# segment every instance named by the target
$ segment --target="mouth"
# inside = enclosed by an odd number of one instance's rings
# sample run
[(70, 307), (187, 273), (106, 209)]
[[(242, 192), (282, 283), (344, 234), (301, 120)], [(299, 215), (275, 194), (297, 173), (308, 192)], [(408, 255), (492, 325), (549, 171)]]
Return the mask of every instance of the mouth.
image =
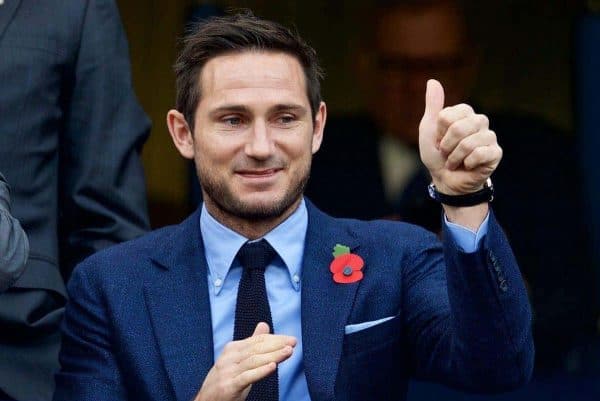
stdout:
[(263, 169), (241, 170), (236, 171), (236, 175), (241, 178), (242, 183), (246, 185), (251, 187), (256, 190), (265, 190), (269, 188), (277, 182), (279, 174), (284, 168), (270, 168), (268, 169)]
[(283, 170), (280, 168), (269, 168), (271, 169), (249, 170), (240, 170), (235, 173), (243, 177), (252, 179), (255, 178), (266, 178), (271, 177), (275, 175), (280, 171)]

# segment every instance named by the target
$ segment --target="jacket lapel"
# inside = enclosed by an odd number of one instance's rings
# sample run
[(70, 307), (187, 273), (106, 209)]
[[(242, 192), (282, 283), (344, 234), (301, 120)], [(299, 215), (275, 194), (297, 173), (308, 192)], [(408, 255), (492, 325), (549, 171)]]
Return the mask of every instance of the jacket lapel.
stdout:
[(302, 271), (302, 293), (301, 297), (302, 335), (305, 372), (311, 399), (315, 401), (334, 400), (334, 387), (341, 356), (344, 338), (344, 331), (359, 283), (341, 284), (334, 282), (329, 267), (333, 259), (332, 251), (337, 243), (348, 246), (354, 251), (357, 247), (357, 240), (352, 234), (314, 207), (311, 203), (307, 202), (309, 217)]
[(0, 40), (1, 40), (6, 29), (9, 23), (12, 19), (21, 1), (22, 0), (5, 0), (4, 4), (0, 6)]
[(177, 399), (185, 400), (193, 399), (200, 387), (204, 378), (213, 364), (213, 341), (207, 278), (207, 266), (200, 231), (198, 210), (181, 224), (163, 246), (158, 247), (156, 253), (150, 257), (158, 264), (159, 270), (155, 280), (145, 285), (144, 292), (146, 305), (151, 318), (153, 329), (166, 370)]

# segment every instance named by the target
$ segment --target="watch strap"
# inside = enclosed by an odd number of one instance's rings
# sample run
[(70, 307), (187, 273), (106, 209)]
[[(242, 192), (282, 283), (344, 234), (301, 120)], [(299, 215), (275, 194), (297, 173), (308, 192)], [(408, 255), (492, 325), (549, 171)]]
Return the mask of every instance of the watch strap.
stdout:
[(428, 191), (430, 198), (441, 203), (449, 206), (462, 207), (474, 206), (482, 203), (491, 202), (494, 198), (494, 189), (490, 178), (488, 178), (485, 183), (483, 188), (480, 190), (472, 193), (459, 195), (450, 195), (439, 192), (433, 183), (429, 184)]

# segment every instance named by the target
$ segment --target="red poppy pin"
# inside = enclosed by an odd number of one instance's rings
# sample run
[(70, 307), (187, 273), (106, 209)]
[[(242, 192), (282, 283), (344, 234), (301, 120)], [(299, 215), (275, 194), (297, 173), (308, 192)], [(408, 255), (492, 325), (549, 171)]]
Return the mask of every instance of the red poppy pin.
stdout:
[(340, 244), (336, 244), (333, 253), (334, 259), (330, 265), (330, 270), (333, 274), (333, 280), (337, 283), (342, 283), (344, 284), (357, 282), (363, 278), (363, 273), (361, 270), (364, 265), (363, 259), (359, 256), (350, 252), (350, 248)]

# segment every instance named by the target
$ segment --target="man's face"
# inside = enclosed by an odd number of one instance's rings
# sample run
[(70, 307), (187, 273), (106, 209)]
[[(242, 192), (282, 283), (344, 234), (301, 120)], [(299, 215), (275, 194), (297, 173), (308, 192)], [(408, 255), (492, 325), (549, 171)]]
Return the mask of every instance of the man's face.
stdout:
[(427, 79), (435, 78), (441, 81), (445, 88), (447, 105), (462, 101), (466, 90), (465, 74), (466, 54), (463, 22), (456, 9), (448, 5), (428, 7), (415, 11), (400, 6), (381, 14), (378, 20), (376, 42), (377, 73), (375, 74), (376, 94), (374, 101), (374, 112), (379, 123), (386, 132), (409, 144), (418, 145), (418, 125), (424, 111), (424, 96)]
[(219, 56), (210, 60), (203, 68), (200, 79), (201, 99), (196, 110), (193, 154), (206, 205), (209, 211), (252, 221), (276, 218), (293, 210), (299, 202), (309, 175), (312, 157), (320, 146), (325, 118), (325, 104), (321, 105), (314, 121), (306, 92), (304, 71), (297, 59), (284, 53), (248, 51)]

